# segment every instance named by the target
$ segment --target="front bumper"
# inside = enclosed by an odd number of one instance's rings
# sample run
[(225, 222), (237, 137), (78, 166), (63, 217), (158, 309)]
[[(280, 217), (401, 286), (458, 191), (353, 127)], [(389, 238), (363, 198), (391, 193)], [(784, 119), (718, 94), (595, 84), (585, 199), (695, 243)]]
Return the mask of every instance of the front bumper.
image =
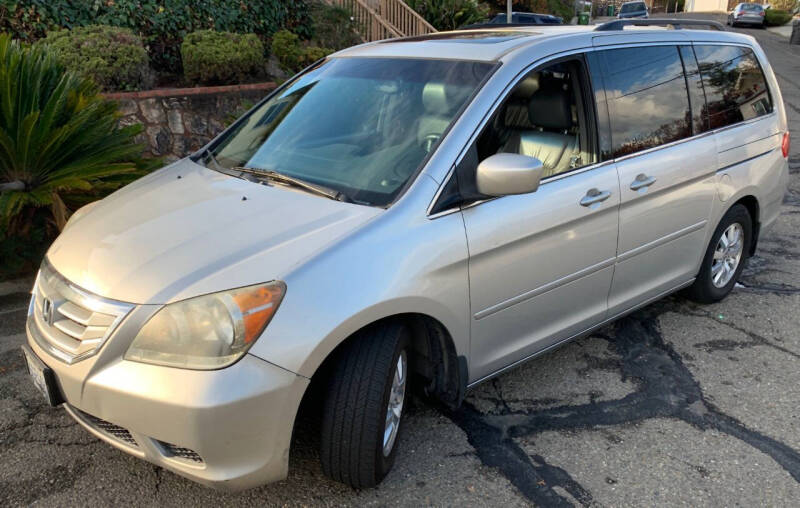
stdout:
[[(30, 317), (27, 324), (28, 345), (41, 360), (52, 369), (68, 413), (95, 436), (120, 449), (200, 483), (225, 490), (241, 490), (285, 478), (288, 470), (288, 457), (294, 419), (309, 380), (248, 354), (229, 368), (212, 371), (196, 371), (157, 366), (123, 360), (124, 347), (112, 337), (97, 356), (68, 365), (46, 352), (31, 335), (38, 332)], [(117, 333), (124, 333), (127, 323), (123, 323)]]

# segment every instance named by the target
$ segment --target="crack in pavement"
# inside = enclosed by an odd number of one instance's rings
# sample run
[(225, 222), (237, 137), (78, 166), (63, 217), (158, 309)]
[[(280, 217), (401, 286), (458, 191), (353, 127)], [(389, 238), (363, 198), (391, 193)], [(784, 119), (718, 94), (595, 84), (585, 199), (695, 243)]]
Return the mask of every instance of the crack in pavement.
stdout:
[[(499, 400), (504, 409), (496, 413), (482, 414), (468, 401), (457, 411), (445, 411), (445, 415), (463, 430), (484, 465), (498, 469), (530, 502), (551, 506), (568, 505), (571, 501), (553, 489), (559, 486), (583, 506), (597, 505), (590, 492), (571, 477), (566, 470), (549, 464), (539, 455), (529, 457), (514, 439), (529, 438), (546, 431), (598, 430), (601, 426), (618, 426), (655, 418), (678, 419), (700, 430), (713, 429), (740, 440), (768, 455), (800, 483), (800, 453), (775, 439), (749, 428), (737, 419), (726, 414), (706, 399), (698, 382), (684, 364), (682, 357), (663, 338), (658, 320), (662, 314), (682, 309), (669, 299), (665, 305), (647, 308), (617, 322), (607, 334), (600, 333), (592, 336), (609, 341), (610, 347), (620, 355), (619, 367), (623, 380), (633, 380), (637, 390), (620, 399), (523, 411), (509, 411), (505, 399)], [(763, 337), (755, 336), (759, 345), (768, 345), (789, 354), (798, 355), (773, 344)], [(754, 334), (738, 328), (733, 328), (753, 338)]]
[(737, 341), (726, 339), (716, 339), (696, 344), (695, 348), (711, 352), (719, 350), (726, 351), (730, 351), (734, 349), (741, 349), (759, 346), (765, 346), (794, 357), (800, 359), (800, 354), (777, 344), (763, 336), (737, 325), (729, 320), (716, 319), (711, 313), (703, 312), (696, 306), (686, 306), (680, 313), (709, 320), (713, 322), (738, 332), (748, 337), (749, 341)]

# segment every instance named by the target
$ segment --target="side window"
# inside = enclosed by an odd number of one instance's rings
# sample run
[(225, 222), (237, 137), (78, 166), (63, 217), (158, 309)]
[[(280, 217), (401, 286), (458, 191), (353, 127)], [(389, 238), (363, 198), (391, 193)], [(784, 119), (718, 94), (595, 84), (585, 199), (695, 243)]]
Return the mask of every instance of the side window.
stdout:
[(615, 158), (692, 136), (691, 113), (681, 58), (677, 46), (650, 46), (607, 50), (598, 52), (609, 111), (611, 129), (612, 153)]
[(699, 45), (694, 47), (704, 87), (707, 105), (707, 114), (710, 128), (715, 129), (766, 114), (774, 110), (762, 70), (753, 52), (748, 48), (732, 46)]
[(478, 162), (500, 152), (517, 153), (538, 158), (544, 165), (543, 177), (564, 173), (597, 161), (594, 137), (594, 110), (586, 99), (589, 89), (582, 59), (562, 61), (531, 72), (513, 89), (482, 132), (476, 143)]

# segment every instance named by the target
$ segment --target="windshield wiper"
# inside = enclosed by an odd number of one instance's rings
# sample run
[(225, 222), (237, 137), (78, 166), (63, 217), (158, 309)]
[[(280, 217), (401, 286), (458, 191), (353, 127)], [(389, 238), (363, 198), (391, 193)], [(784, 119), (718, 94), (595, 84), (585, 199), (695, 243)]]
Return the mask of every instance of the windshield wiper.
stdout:
[(270, 170), (262, 169), (256, 169), (244, 167), (234, 167), (230, 170), (246, 174), (253, 175), (260, 179), (265, 179), (273, 181), (277, 183), (288, 185), (303, 189), (318, 195), (324, 196), (334, 200), (345, 202), (353, 202), (350, 198), (340, 191), (294, 177)]

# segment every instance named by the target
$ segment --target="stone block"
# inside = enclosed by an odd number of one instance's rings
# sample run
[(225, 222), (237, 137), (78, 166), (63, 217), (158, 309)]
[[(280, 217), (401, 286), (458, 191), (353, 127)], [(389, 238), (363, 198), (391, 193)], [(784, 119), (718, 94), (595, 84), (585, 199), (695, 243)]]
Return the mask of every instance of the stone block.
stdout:
[(117, 101), (118, 107), (118, 111), (124, 116), (135, 115), (138, 111), (138, 107), (136, 101), (132, 99), (123, 99)]
[(150, 98), (148, 99), (144, 99), (139, 102), (139, 107), (142, 114), (148, 124), (161, 124), (165, 122), (165, 113), (160, 101), (155, 98)]
[(203, 136), (208, 134), (208, 119), (201, 113), (194, 110), (193, 111), (184, 113), (184, 123), (188, 132), (195, 135), (199, 135)]
[(163, 126), (149, 126), (146, 131), (149, 141), (150, 150), (155, 155), (164, 155), (172, 151), (172, 143), (173, 137), (167, 128)]
[(168, 109), (167, 112), (167, 118), (169, 129), (173, 134), (182, 134), (185, 132), (182, 113), (180, 109)]

